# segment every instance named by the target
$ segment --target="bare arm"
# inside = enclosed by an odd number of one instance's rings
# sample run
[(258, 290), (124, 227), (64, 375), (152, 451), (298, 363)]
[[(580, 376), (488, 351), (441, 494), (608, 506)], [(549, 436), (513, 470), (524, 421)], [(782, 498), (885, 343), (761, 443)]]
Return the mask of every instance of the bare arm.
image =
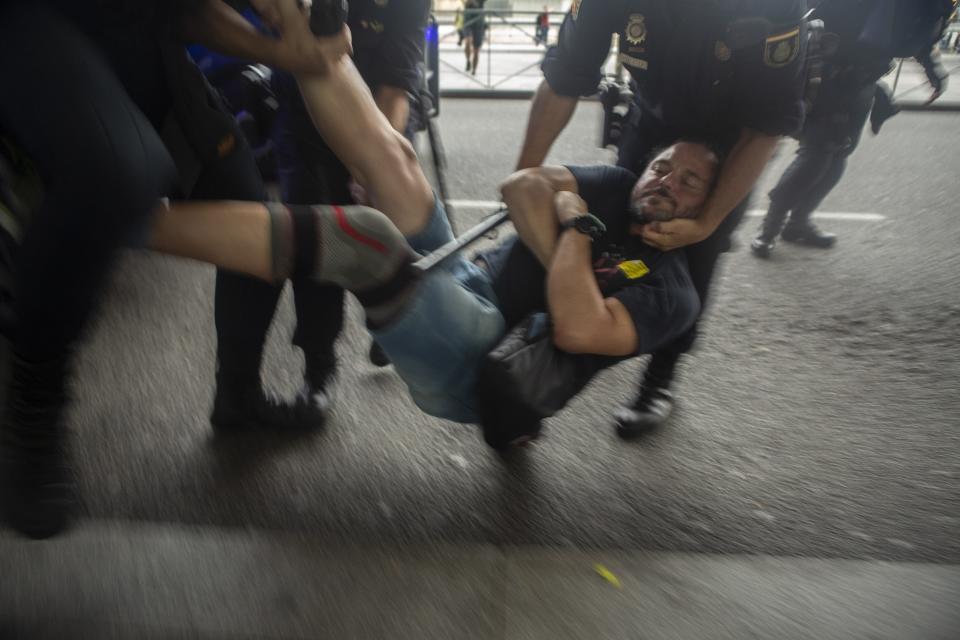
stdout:
[(406, 130), (410, 113), (409, 97), (405, 89), (389, 85), (381, 85), (377, 90), (374, 97), (378, 108), (384, 114), (396, 132), (402, 133)]
[[(553, 340), (557, 347), (567, 352), (619, 356), (630, 355), (636, 351), (638, 340), (634, 323), (628, 311), (618, 299), (603, 297), (592, 268), (591, 241), (589, 237), (574, 230), (568, 230), (560, 235), (547, 277), (547, 301), (553, 324)], [(557, 219), (562, 221), (587, 212), (586, 204), (578, 195), (567, 192), (556, 194)]]
[(662, 250), (671, 250), (699, 242), (710, 236), (730, 213), (749, 193), (775, 151), (779, 137), (744, 128), (739, 139), (724, 162), (717, 184), (699, 216), (694, 219), (679, 219), (647, 225), (643, 233), (643, 239), (648, 244)]
[(517, 170), (541, 165), (546, 157), (553, 143), (569, 122), (576, 108), (579, 98), (558, 95), (545, 80), (542, 81), (532, 102), (525, 136), (517, 164)]
[(200, 43), (214, 50), (234, 57), (263, 63), (296, 72), (326, 73), (332, 64), (351, 51), (349, 31), (345, 29), (338, 35), (322, 38), (313, 36), (303, 15), (292, 0), (261, 0), (254, 5), (262, 5), (264, 20), (279, 31), (281, 37), (277, 40), (259, 32), (242, 16), (221, 0), (207, 0), (196, 9), (185, 14), (180, 22), (180, 34), (187, 41)]
[(501, 186), (501, 194), (510, 214), (511, 219), (521, 240), (530, 249), (545, 268), (549, 268), (556, 247), (558, 230), (555, 196), (558, 191), (577, 192), (577, 184), (573, 175), (567, 168), (559, 166), (549, 166), (521, 170), (511, 175)]

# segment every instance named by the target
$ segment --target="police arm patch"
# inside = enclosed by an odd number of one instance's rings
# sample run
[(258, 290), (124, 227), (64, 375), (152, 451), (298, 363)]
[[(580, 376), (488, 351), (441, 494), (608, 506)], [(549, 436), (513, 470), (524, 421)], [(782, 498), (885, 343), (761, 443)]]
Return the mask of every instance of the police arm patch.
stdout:
[(787, 32), (769, 36), (765, 39), (763, 55), (765, 65), (769, 67), (775, 68), (787, 66), (796, 60), (800, 51), (800, 28), (797, 27)]

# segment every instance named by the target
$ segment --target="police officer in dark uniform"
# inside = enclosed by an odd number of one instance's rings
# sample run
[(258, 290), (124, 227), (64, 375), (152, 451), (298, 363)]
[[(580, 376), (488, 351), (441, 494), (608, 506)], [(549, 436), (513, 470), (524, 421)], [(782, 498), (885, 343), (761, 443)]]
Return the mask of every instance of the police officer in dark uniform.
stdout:
[[(305, 279), (293, 280), (297, 325), (292, 341), (303, 350), (305, 361), (304, 387), (293, 404), (284, 407), (260, 392), (260, 365), (264, 343), (282, 288), (221, 269), (218, 273), (216, 306), (218, 337), (218, 359), (217, 392), (211, 421), (217, 426), (260, 424), (267, 426), (288, 425), (305, 429), (322, 423), (329, 405), (328, 385), (336, 370), (334, 344), (343, 324), (344, 290)], [(347, 20), (352, 35), (354, 63), (369, 86), (378, 105), (396, 130), (404, 132), (409, 122), (410, 96), (418, 93), (421, 81), (419, 66), (423, 60), (424, 32), (430, 8), (428, 0), (351, 0)], [(313, 124), (292, 74), (276, 71), (271, 83), (280, 106), (273, 135), (282, 200), (288, 204), (352, 203), (349, 172), (327, 146)]]
[(830, 248), (835, 244), (835, 235), (820, 231), (810, 220), (813, 212), (842, 177), (848, 158), (857, 146), (869, 114), (876, 134), (883, 120), (896, 112), (883, 85), (876, 82), (891, 69), (893, 57), (914, 56), (921, 63), (934, 90), (931, 103), (945, 90), (948, 76), (934, 47), (941, 36), (952, 7), (950, 0), (823, 0), (816, 8), (814, 17), (823, 20), (825, 29), (836, 49), (824, 64), (822, 82), (817, 99), (804, 125), (796, 158), (770, 193), (769, 209), (751, 246), (754, 255), (768, 258), (779, 235), (785, 241), (811, 247)]
[[(635, 91), (635, 108), (620, 144), (618, 164), (637, 172), (652, 150), (682, 137), (704, 139), (724, 150), (726, 157), (716, 190), (697, 219), (649, 223), (643, 235), (646, 243), (665, 250), (684, 248), (701, 302), (705, 304), (718, 255), (730, 248), (729, 237), (743, 215), (748, 193), (770, 158), (780, 137), (797, 133), (802, 125), (806, 28), (801, 19), (807, 7), (803, 0), (615, 0), (575, 0), (562, 26), (557, 46), (549, 51), (542, 65), (545, 77), (534, 99), (518, 168), (541, 165), (554, 139), (570, 119), (579, 96), (595, 93), (613, 33), (619, 34), (619, 60), (631, 75)], [(672, 410), (672, 396), (669, 389), (679, 357), (692, 346), (697, 328), (652, 355), (634, 404), (616, 412), (617, 431), (626, 436), (642, 433), (664, 422)]]
[(0, 130), (32, 160), (43, 183), (43, 198), (22, 222), (23, 238), (16, 250), (12, 326), (4, 328), (11, 356), (0, 431), (0, 504), (6, 522), (32, 538), (53, 535), (67, 526), (75, 500), (66, 444), (67, 389), (75, 344), (95, 309), (97, 300), (120, 246), (145, 238), (149, 215), (161, 196), (248, 200), (262, 198), (263, 190), (253, 158), (234, 122), (189, 59), (178, 36), (195, 37), (228, 54), (319, 74), (349, 49), (345, 34), (320, 41), (307, 31), (274, 40), (249, 31), (231, 8), (219, 0), (136, 1), (132, 0), (26, 0), (0, 5), (0, 57), (17, 62), (6, 69), (6, 80), (18, 90), (16, 97), (0, 101)]

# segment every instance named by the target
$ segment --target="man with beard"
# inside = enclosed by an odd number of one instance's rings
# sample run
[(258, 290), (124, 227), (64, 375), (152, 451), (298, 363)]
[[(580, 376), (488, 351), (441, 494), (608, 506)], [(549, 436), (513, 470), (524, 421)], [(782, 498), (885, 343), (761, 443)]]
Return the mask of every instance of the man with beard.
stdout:
[[(534, 98), (517, 168), (541, 165), (555, 139), (573, 116), (579, 98), (596, 93), (613, 34), (618, 34), (618, 60), (631, 77), (633, 103), (618, 144), (618, 165), (638, 172), (652, 149), (687, 136), (712, 142), (726, 159), (715, 189), (696, 220), (674, 220), (646, 226), (644, 241), (662, 250), (680, 250), (686, 253), (691, 275), (702, 304), (706, 304), (719, 256), (730, 248), (730, 237), (745, 212), (749, 193), (782, 136), (797, 133), (802, 122), (807, 29), (802, 17), (807, 9), (804, 0), (574, 0), (561, 28), (556, 46), (548, 51), (542, 64), (544, 79)], [(615, 411), (617, 433), (625, 437), (640, 435), (664, 423), (672, 413), (673, 395), (671, 387), (679, 361), (694, 345), (699, 323), (651, 355), (634, 402)]]
[[(417, 254), (388, 216), (367, 207), (290, 206), (249, 203), (184, 203), (157, 215), (149, 245), (155, 250), (201, 260), (276, 283), (297, 276), (333, 283), (353, 292), (364, 307), (369, 327), (405, 381), (415, 402), (427, 413), (460, 423), (480, 422), (485, 413), (478, 396), (478, 376), (488, 353), (500, 342), (507, 329), (536, 311), (550, 314), (552, 344), (563, 353), (599, 355), (589, 375), (619, 359), (653, 351), (690, 328), (701, 307), (683, 252), (662, 252), (642, 242), (643, 227), (655, 221), (695, 218), (714, 187), (720, 164), (719, 155), (703, 143), (682, 140), (657, 153), (639, 179), (627, 169), (607, 166), (533, 168), (516, 173), (503, 184), (502, 193), (520, 237), (471, 262), (460, 256), (422, 275), (410, 267)], [(498, 448), (536, 436), (540, 426), (537, 420), (486, 434), (488, 443)], [(441, 239), (434, 247), (416, 246), (421, 252), (437, 248), (447, 234), (434, 232), (447, 224), (439, 209), (418, 236)], [(231, 220), (230, 233), (223, 233), (223, 220)], [(304, 241), (303, 235), (318, 239), (314, 246)]]

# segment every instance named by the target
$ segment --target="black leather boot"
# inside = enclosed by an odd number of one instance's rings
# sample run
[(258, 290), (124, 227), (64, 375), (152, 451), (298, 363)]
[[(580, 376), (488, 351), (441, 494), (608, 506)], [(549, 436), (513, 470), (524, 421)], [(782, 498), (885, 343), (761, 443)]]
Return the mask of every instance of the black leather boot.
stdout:
[(780, 233), (786, 219), (789, 210), (771, 200), (768, 211), (759, 229), (757, 234), (751, 243), (751, 252), (756, 256), (762, 258), (766, 258), (770, 256), (776, 244), (776, 239)]
[(31, 538), (40, 539), (52, 536), (67, 528), (75, 510), (76, 496), (67, 453), (67, 431), (63, 416), (69, 399), (66, 390), (68, 370), (68, 356), (41, 363), (29, 362), (8, 351), (9, 376), (0, 433), (0, 459), (3, 517), (13, 529)]
[(332, 393), (331, 388), (336, 377), (337, 367), (336, 357), (331, 353), (312, 357), (307, 356), (306, 361), (304, 385), (299, 395), (298, 401), (309, 403), (312, 408), (321, 413), (325, 419), (329, 412), (332, 404)]
[(327, 407), (319, 405), (329, 402), (325, 396), (322, 403), (315, 402), (308, 383), (291, 403), (275, 396), (266, 394), (261, 387), (259, 379), (218, 374), (216, 392), (210, 422), (215, 432), (220, 435), (227, 435), (258, 430), (289, 432), (317, 430), (325, 424)]
[(821, 231), (809, 221), (800, 223), (788, 223), (780, 234), (783, 241), (810, 247), (827, 249), (833, 247), (837, 239), (835, 235)]
[(874, 135), (878, 134), (885, 121), (899, 113), (900, 109), (895, 103), (892, 96), (886, 86), (878, 83), (874, 96), (874, 102), (870, 114), (871, 129)]
[(626, 439), (641, 436), (662, 426), (672, 414), (674, 406), (673, 396), (669, 389), (673, 376), (678, 357), (657, 359), (659, 355), (655, 355), (645, 373), (637, 396), (631, 405), (618, 407), (614, 413), (614, 422), (617, 434)]

